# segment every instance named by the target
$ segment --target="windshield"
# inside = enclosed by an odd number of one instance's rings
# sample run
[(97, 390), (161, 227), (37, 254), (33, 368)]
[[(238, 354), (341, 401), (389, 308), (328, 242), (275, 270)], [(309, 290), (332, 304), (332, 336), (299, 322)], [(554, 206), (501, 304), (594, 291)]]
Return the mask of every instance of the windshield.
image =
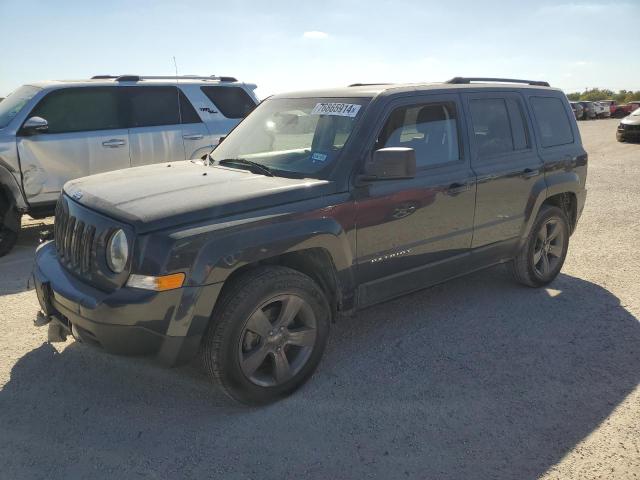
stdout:
[(634, 110), (630, 115), (636, 116), (640, 116), (640, 108), (638, 108)]
[(0, 128), (5, 128), (22, 109), (36, 94), (40, 89), (36, 87), (26, 85), (19, 88), (13, 92), (2, 101), (0, 103)]
[(247, 160), (265, 166), (275, 174), (305, 177), (318, 177), (319, 172), (335, 162), (369, 100), (368, 98), (301, 98), (299, 99), (275, 99), (265, 101), (241, 123), (233, 131), (211, 154), (212, 160), (236, 166), (243, 165), (239, 162), (227, 163), (231, 160)]

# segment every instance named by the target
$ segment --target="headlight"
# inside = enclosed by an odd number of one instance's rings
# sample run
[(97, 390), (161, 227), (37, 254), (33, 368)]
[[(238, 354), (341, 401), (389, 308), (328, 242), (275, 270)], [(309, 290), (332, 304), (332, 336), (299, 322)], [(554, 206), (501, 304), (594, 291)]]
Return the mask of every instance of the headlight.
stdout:
[(125, 233), (123, 230), (119, 229), (111, 235), (107, 245), (106, 256), (106, 260), (109, 267), (114, 273), (120, 273), (124, 271), (128, 258), (129, 252), (127, 238)]

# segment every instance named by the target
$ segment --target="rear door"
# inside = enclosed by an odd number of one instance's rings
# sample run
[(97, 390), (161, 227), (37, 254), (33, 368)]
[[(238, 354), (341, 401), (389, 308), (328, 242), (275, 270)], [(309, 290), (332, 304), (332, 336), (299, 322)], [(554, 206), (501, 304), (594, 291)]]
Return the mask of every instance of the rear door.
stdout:
[(17, 142), (23, 176), (23, 187), (28, 200), (32, 204), (38, 204), (55, 202), (62, 187), (68, 180), (97, 173), (130, 167), (128, 131), (125, 122), (122, 102), (118, 92), (118, 87), (75, 87), (55, 90), (46, 95), (34, 108), (27, 118), (38, 116), (47, 120), (49, 127), (47, 133), (25, 136), (18, 133)]
[(531, 130), (522, 97), (518, 93), (509, 92), (463, 93), (469, 120), (469, 133), (471, 138), (472, 156), (472, 167), (477, 175), (477, 194), (472, 249), (483, 249), (487, 254), (487, 262), (496, 261), (509, 256), (525, 225), (525, 214), (530, 195), (538, 181), (544, 181), (542, 163), (532, 143)]
[(121, 87), (127, 99), (129, 123), (129, 134), (131, 166), (138, 166), (150, 164), (182, 160), (186, 159), (183, 138), (182, 127), (180, 119), (180, 96), (176, 86), (132, 86), (130, 87)]

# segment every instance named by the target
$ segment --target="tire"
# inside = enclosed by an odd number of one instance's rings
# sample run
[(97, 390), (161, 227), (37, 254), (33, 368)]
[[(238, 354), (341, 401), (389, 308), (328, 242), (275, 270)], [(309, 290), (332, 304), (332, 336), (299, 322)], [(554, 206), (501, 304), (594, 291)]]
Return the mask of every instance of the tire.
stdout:
[(224, 291), (214, 310), (209, 328), (203, 338), (200, 354), (204, 368), (212, 380), (218, 384), (230, 398), (248, 405), (260, 405), (267, 404), (289, 395), (303, 384), (314, 372), (322, 356), (328, 337), (331, 313), (328, 302), (320, 287), (309, 277), (295, 270), (279, 266), (258, 267), (235, 279)]
[(16, 244), (19, 234), (21, 226), (21, 215), (16, 208), (14, 202), (7, 200), (7, 196), (0, 191), (0, 218), (2, 222), (0, 226), (0, 257), (1, 257), (9, 253)]
[(568, 220), (563, 210), (554, 206), (543, 206), (532, 227), (529, 235), (522, 249), (509, 265), (512, 276), (517, 282), (530, 287), (542, 287), (553, 281), (559, 273), (565, 260), (568, 248), (570, 230)]

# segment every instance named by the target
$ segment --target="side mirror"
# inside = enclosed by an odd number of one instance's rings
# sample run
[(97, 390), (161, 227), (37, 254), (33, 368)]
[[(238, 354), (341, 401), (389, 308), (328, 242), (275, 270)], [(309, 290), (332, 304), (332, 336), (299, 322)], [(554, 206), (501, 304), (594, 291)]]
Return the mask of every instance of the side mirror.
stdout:
[(48, 123), (45, 119), (40, 117), (34, 116), (25, 121), (22, 128), (22, 133), (28, 135), (33, 135), (41, 133), (44, 133), (48, 131)]
[(374, 181), (379, 180), (402, 179), (414, 178), (416, 173), (416, 159), (414, 149), (402, 147), (390, 147), (377, 150), (374, 152), (372, 161), (366, 166), (365, 173), (360, 179)]

